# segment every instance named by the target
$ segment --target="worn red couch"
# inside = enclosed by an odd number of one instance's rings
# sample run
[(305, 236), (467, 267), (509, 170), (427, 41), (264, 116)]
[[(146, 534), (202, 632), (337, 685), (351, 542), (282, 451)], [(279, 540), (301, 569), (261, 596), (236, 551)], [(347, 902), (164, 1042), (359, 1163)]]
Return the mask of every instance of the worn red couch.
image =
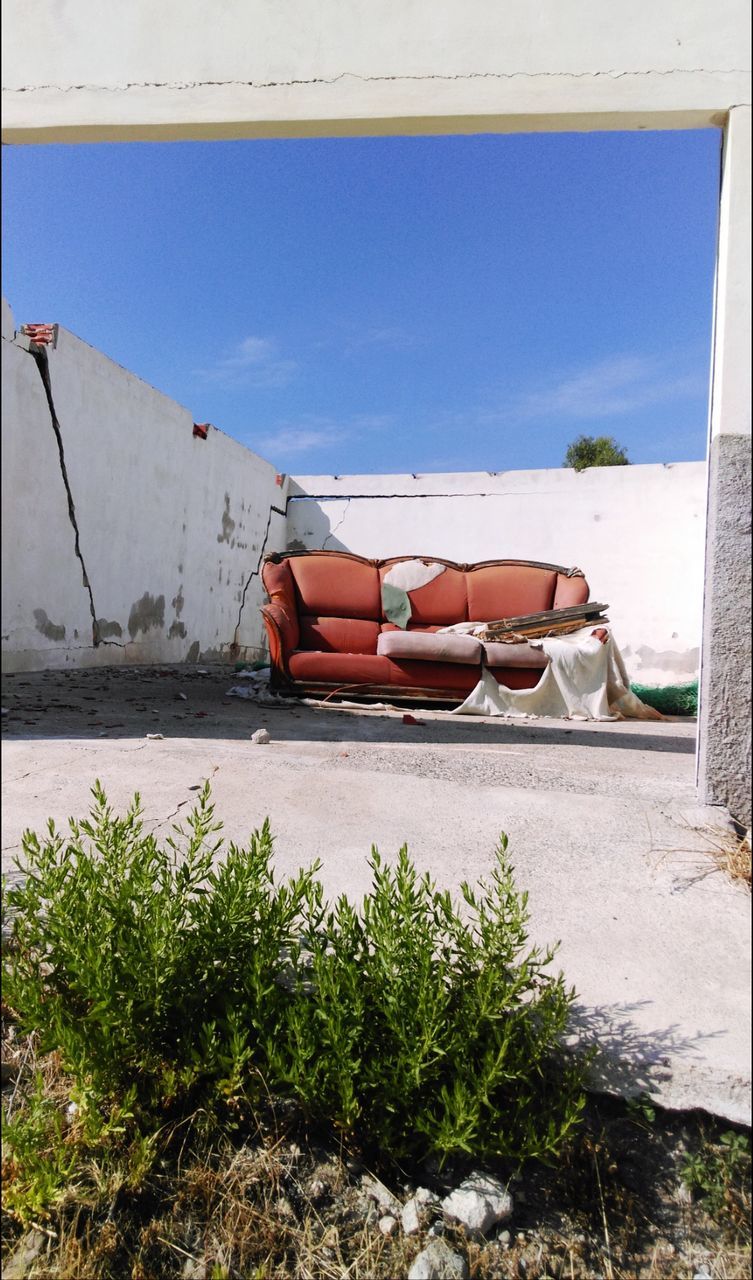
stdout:
[[(582, 603), (589, 599), (589, 586), (580, 571), (550, 564), (502, 559), (463, 566), (437, 557), (400, 557), (375, 561), (341, 551), (308, 551), (269, 555), (260, 575), (270, 600), (262, 609), (268, 635), (273, 688), (317, 695), (336, 691), (363, 696), (458, 701), (464, 699), (480, 679), (482, 651), (477, 641), (467, 644), (468, 654), (453, 651), (464, 647), (442, 643), (453, 650), (450, 660), (435, 661), (377, 652), (381, 635), (400, 631), (384, 617), (381, 583), (390, 568), (401, 561), (420, 559), (445, 566), (444, 573), (410, 594), (412, 615), (405, 632), (380, 644), (402, 648), (421, 642), (415, 633), (436, 632), (448, 625), (465, 621), (487, 621)], [(511, 688), (535, 687), (547, 660), (541, 652), (524, 645), (486, 645), (484, 660), (498, 681)], [(469, 637), (451, 636), (448, 641), (468, 641)]]

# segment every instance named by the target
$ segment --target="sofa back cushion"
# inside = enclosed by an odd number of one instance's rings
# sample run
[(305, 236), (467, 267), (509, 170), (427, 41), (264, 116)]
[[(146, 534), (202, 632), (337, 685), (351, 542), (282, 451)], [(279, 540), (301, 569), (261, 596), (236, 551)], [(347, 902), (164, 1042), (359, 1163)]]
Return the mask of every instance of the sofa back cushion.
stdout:
[[(409, 591), (411, 610), (410, 625), (421, 627), (434, 625), (442, 626), (467, 620), (466, 603), (466, 574), (458, 567), (446, 566), (440, 574), (427, 584)], [(379, 570), (380, 584), (393, 566), (404, 561), (409, 561), (413, 557), (397, 557), (383, 562)], [(381, 614), (385, 621), (387, 615)]]
[(554, 570), (519, 564), (483, 564), (476, 568), (471, 568), (466, 572), (468, 621), (488, 621), (552, 609), (557, 575)]
[(381, 621), (382, 611), (379, 573), (375, 564), (348, 555), (334, 556), (312, 552), (305, 555), (293, 556), (288, 560), (294, 583), (299, 615), (307, 615), (317, 617), (367, 619), (377, 623)]

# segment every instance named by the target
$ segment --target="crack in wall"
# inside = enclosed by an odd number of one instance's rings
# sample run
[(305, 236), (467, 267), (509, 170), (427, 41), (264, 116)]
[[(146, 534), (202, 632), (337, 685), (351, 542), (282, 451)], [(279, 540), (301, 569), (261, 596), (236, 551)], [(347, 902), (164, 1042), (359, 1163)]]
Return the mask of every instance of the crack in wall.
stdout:
[(563, 79), (606, 78), (616, 80), (631, 76), (724, 75), (748, 75), (750, 70), (741, 68), (649, 68), (645, 69), (583, 71), (487, 72), (369, 75), (345, 71), (331, 77), (296, 78), (281, 81), (225, 80), (158, 82), (128, 82), (118, 85), (86, 83), (70, 85), (45, 84), (3, 87), (3, 92), (18, 93), (31, 93), (51, 90), (63, 93), (75, 91), (108, 92), (115, 93), (152, 88), (182, 91), (212, 87), (264, 89), (319, 85), (331, 86), (349, 78), (364, 83), (425, 82), (447, 82), (483, 79), (501, 81), (517, 79)]
[(269, 536), (273, 513), (286, 518), (286, 509), (279, 508), (274, 504), (270, 504), (264, 536), (262, 541), (256, 566), (251, 572), (244, 586), (236, 625), (232, 645), (237, 647), (242, 615), (245, 605), (247, 591), (253, 578), (259, 575)]
[(77, 521), (76, 511), (66, 465), (62, 433), (55, 407), (51, 386), (48, 352), (45, 347), (38, 344), (30, 343), (29, 353), (36, 363), (43, 385), (58, 450), (60, 468), (67, 499), (69, 519), (74, 532), (74, 552), (81, 565), (83, 584), (88, 596), (90, 613), (92, 621), (92, 644), (95, 649), (103, 644), (122, 648), (126, 646), (114, 640), (106, 640), (101, 636), (94, 603), (93, 593), (80, 544), (80, 534)]
[(322, 545), (322, 549), (325, 549), (328, 541), (333, 538), (342, 525), (346, 518), (350, 504), (353, 499), (351, 496), (346, 499), (346, 506), (340, 520), (336, 526), (330, 530), (330, 533), (326, 536)]
[(398, 499), (413, 500), (417, 499), (474, 498), (492, 498), (505, 496), (522, 497), (552, 496), (561, 491), (531, 490), (526, 491), (517, 489), (509, 491), (488, 490), (477, 492), (433, 492), (421, 493), (401, 492), (370, 494), (315, 494), (293, 495), (288, 498), (287, 504), (294, 503), (311, 502), (360, 501), (380, 501)]

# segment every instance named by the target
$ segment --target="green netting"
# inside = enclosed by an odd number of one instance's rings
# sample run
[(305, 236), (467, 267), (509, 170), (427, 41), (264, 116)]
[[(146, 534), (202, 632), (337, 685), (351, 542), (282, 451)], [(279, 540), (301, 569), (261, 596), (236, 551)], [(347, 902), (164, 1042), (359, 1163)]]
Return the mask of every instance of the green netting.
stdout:
[(696, 715), (698, 706), (698, 680), (686, 684), (657, 687), (645, 686), (635, 683), (631, 684), (632, 691), (641, 701), (666, 715)]

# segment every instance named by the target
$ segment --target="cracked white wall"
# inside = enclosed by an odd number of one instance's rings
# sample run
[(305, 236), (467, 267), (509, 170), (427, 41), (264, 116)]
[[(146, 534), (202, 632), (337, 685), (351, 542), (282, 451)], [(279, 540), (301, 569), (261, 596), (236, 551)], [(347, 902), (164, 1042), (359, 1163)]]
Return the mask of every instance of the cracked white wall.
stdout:
[(531, 559), (583, 568), (591, 588), (591, 598), (610, 604), (609, 615), (632, 677), (643, 683), (663, 685), (697, 679), (702, 625), (706, 466), (703, 462), (588, 469), (579, 474), (567, 469), (456, 474), (293, 477), (288, 510), (288, 548), (318, 547), (341, 549), (376, 558), (403, 555), (436, 556), (467, 563), (496, 558)]
[(748, 101), (749, 6), (742, 0), (662, 0), (635, 0), (630, 6), (602, 0), (539, 0), (535, 5), (480, 0), (330, 0), (225, 0), (219, 5), (200, 0), (134, 0), (108, 8), (107, 23), (102, 23), (100, 0), (78, 0), (61, 8), (58, 0), (37, 0), (31, 12), (25, 0), (5, 0), (3, 7), (4, 140), (9, 141), (69, 141), (111, 138), (231, 137), (377, 133), (475, 132), (483, 129), (633, 128), (649, 117), (657, 128), (709, 124), (732, 104)]
[[(26, 339), (14, 336), (13, 318), (3, 305), (2, 478), (3, 497), (2, 652), (3, 670), (209, 659), (230, 653), (235, 642), (241, 656), (259, 656), (265, 643), (258, 608), (264, 593), (254, 572), (263, 551), (284, 547), (286, 487), (277, 485), (275, 467), (213, 428), (205, 441), (192, 436), (192, 414), (62, 328), (55, 349), (47, 348), (51, 390), (58, 421), (73, 512), (69, 507), (57, 441), (40, 373)], [(77, 529), (81, 559), (74, 553)]]

